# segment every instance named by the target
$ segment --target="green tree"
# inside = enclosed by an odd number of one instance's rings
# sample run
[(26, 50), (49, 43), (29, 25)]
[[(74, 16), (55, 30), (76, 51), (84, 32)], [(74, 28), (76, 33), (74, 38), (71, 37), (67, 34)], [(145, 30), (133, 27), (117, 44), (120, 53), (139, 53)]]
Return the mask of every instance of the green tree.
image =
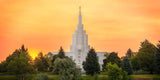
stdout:
[(86, 61), (84, 62), (83, 63), (83, 67), (86, 72), (86, 74), (89, 74), (93, 76), (95, 73), (99, 73), (100, 69), (99, 63), (98, 62), (98, 58), (96, 53), (94, 49), (92, 47), (89, 51), (88, 55), (87, 53)]
[(66, 57), (64, 51), (62, 47), (61, 46), (58, 54), (57, 57), (61, 58), (65, 58)]
[(129, 58), (133, 57), (133, 53), (131, 49), (129, 48), (127, 51), (126, 56)]
[(157, 52), (155, 56), (155, 66), (156, 70), (155, 68), (156, 73), (160, 74), (160, 40), (159, 43), (157, 45)]
[[(65, 53), (62, 47), (60, 47), (60, 49), (57, 55), (54, 55), (51, 61), (52, 61), (52, 65), (54, 69), (55, 64), (54, 63), (57, 58), (62, 58), (60, 59), (67, 58), (69, 57), (65, 56)], [(54, 71), (55, 74), (58, 74), (58, 71)]]
[(112, 64), (116, 63), (120, 68), (121, 64), (121, 61), (117, 54), (118, 53), (112, 52), (106, 57), (107, 58), (103, 60), (102, 70), (105, 71), (106, 69), (106, 67), (107, 63), (111, 62)]
[(116, 63), (112, 64), (110, 61), (108, 64), (107, 62), (106, 70), (107, 68), (107, 72), (109, 79), (110, 80), (121, 80), (122, 70), (120, 67), (118, 67)]
[(0, 63), (0, 72), (7, 72), (7, 67), (6, 69), (7, 63), (8, 62), (4, 61)]
[(30, 61), (30, 57), (26, 55), (26, 53), (25, 52), (21, 52), (19, 56), (17, 56), (11, 61), (9, 63), (7, 67), (10, 73), (11, 71), (13, 73), (17, 76), (18, 80), (24, 80), (25, 79), (25, 75), (28, 73), (33, 73), (34, 71), (33, 67), (32, 66), (29, 62)]
[(140, 64), (139, 60), (137, 56), (136, 56), (132, 58), (131, 59), (131, 63), (134, 71), (136, 71), (140, 70)]
[(73, 76), (72, 80), (82, 80), (81, 77), (81, 73), (80, 69), (76, 68), (73, 70)]
[(141, 43), (141, 46), (137, 55), (138, 58), (140, 62), (141, 68), (146, 71), (150, 71), (151, 75), (153, 73), (154, 67), (154, 63), (155, 55), (157, 51), (156, 47), (151, 43), (147, 40), (145, 40), (145, 41)]
[(69, 58), (57, 58), (54, 62), (54, 67), (53, 72), (56, 71), (58, 72), (59, 76), (59, 80), (71, 80), (72, 79), (70, 75), (73, 71), (73, 70), (75, 67), (75, 63)]
[(49, 65), (48, 60), (47, 62), (47, 57), (43, 56), (43, 53), (41, 51), (36, 58), (35, 57), (34, 64), (35, 68), (39, 71), (48, 71)]
[(124, 57), (122, 63), (122, 70), (127, 72), (129, 75), (133, 73), (133, 71), (131, 63), (128, 57)]

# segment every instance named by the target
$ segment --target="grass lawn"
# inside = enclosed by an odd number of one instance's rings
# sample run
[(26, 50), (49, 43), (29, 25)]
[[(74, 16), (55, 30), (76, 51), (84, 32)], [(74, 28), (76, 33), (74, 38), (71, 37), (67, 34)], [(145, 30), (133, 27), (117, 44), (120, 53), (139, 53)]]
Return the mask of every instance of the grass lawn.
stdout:
[(152, 75), (131, 75), (131, 77), (135, 80), (145, 80), (143, 79), (148, 80), (160, 80), (160, 75), (154, 75), (156, 74)]
[(12, 75), (0, 75), (0, 80), (16, 80), (16, 76)]
[[(132, 78), (132, 80), (160, 80), (160, 75), (130, 75)], [(12, 75), (0, 75), (0, 80), (16, 80), (16, 76)], [(95, 76), (91, 76), (87, 75), (88, 76), (82, 76), (83, 80), (94, 80), (95, 78)], [(98, 75), (98, 80), (109, 80), (107, 78), (109, 77), (106, 75)], [(26, 78), (26, 80), (35, 80), (36, 75), (28, 75)], [(58, 75), (48, 75), (49, 79), (54, 80), (58, 80)]]

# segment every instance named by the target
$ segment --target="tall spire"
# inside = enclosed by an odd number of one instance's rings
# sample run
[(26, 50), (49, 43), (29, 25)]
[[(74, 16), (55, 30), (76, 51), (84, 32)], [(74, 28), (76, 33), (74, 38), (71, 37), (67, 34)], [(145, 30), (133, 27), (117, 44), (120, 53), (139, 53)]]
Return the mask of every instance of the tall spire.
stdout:
[(81, 23), (82, 25), (82, 21), (81, 10), (81, 6), (79, 6), (79, 21), (78, 19), (80, 25)]

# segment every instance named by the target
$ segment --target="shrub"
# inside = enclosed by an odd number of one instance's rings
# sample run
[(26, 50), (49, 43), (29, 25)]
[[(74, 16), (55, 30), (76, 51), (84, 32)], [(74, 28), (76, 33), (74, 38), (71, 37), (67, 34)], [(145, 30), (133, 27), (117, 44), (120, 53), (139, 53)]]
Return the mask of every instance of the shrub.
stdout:
[(39, 73), (41, 74), (37, 74), (36, 79), (37, 80), (49, 80), (48, 75), (43, 73)]

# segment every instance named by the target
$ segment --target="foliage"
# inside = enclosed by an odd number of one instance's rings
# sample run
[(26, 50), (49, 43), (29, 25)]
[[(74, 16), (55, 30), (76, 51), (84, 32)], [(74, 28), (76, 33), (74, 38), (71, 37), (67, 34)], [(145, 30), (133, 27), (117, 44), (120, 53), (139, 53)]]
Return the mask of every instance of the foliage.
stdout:
[(133, 57), (133, 53), (131, 49), (129, 48), (127, 51), (126, 56), (129, 58)]
[(94, 49), (92, 47), (89, 51), (88, 55), (87, 53), (86, 61), (84, 62), (83, 63), (83, 67), (86, 72), (86, 74), (92, 75), (92, 77), (95, 73), (99, 73), (100, 69), (99, 63), (98, 62), (98, 58), (96, 53)]
[(48, 75), (43, 73), (39, 73), (41, 74), (37, 74), (36, 79), (37, 80), (49, 80)]
[(41, 52), (37, 55), (39, 56), (35, 58), (34, 63), (35, 68), (39, 71), (48, 71), (49, 65), (48, 60), (47, 62), (47, 57), (43, 56), (43, 53)]
[(124, 57), (122, 63), (122, 70), (127, 72), (129, 75), (133, 73), (133, 71), (131, 63), (128, 57)]
[(159, 43), (157, 46), (158, 48), (157, 47), (157, 52), (155, 56), (155, 66), (156, 70), (155, 68), (156, 73), (160, 74), (160, 40)]
[(7, 62), (5, 61), (4, 61), (0, 63), (0, 72), (7, 72), (7, 68), (6, 65), (7, 67)]
[(16, 58), (14, 57), (21, 56), (19, 55), (23, 52), (25, 52), (25, 54), (29, 59), (29, 61), (27, 62), (32, 63), (31, 58), (31, 57), (28, 53), (28, 49), (23, 46), (25, 45), (22, 45), (20, 49), (16, 49), (12, 54), (7, 57), (5, 61), (3, 61), (0, 65), (1, 69), (0, 67), (0, 72), (8, 72), (8, 71), (7, 67), (11, 60), (12, 61)]
[(117, 54), (118, 53), (112, 52), (111, 52), (108, 57), (105, 57), (107, 58), (103, 60), (102, 70), (105, 71), (106, 71), (106, 67), (107, 63), (111, 62), (112, 64), (116, 63), (120, 68), (121, 62), (121, 61)]
[(23, 53), (20, 53), (20, 55), (15, 57), (14, 60), (10, 61), (7, 67), (10, 72), (12, 72), (17, 75), (18, 79), (19, 79), (22, 80), (20, 79), (24, 80), (25, 75), (28, 73), (32, 73), (34, 70), (32, 66), (31, 66), (29, 62), (30, 58), (27, 56), (25, 52), (21, 52)]
[(113, 64), (113, 66), (111, 62), (107, 63), (107, 67), (106, 65), (107, 69), (107, 73), (109, 77), (110, 80), (120, 80), (121, 79), (121, 75), (122, 69), (118, 67), (116, 63)]
[(73, 70), (73, 76), (72, 80), (82, 80), (81, 75), (80, 69), (76, 68)]
[(75, 63), (69, 58), (57, 58), (54, 62), (54, 70), (52, 71), (57, 71), (59, 75), (59, 80), (71, 80), (71, 79), (70, 75), (73, 70), (75, 67)]
[(58, 54), (57, 57), (61, 58), (65, 58), (65, 54), (64, 51), (62, 47), (61, 46)]
[(141, 43), (141, 46), (137, 55), (138, 58), (140, 62), (141, 68), (146, 71), (150, 71), (151, 75), (153, 73), (154, 67), (154, 61), (155, 55), (157, 51), (156, 47), (147, 40), (145, 40), (145, 41)]
[(136, 71), (140, 70), (140, 63), (137, 56), (131, 58), (131, 63), (134, 71)]
[[(58, 54), (53, 56), (52, 61), (51, 59), (52, 65), (53, 67), (50, 68), (53, 68), (54, 66), (54, 63), (57, 58), (69, 58), (67, 57), (66, 57), (64, 51), (62, 47), (61, 46)], [(57, 70), (56, 72), (55, 70), (54, 73), (58, 74)]]

